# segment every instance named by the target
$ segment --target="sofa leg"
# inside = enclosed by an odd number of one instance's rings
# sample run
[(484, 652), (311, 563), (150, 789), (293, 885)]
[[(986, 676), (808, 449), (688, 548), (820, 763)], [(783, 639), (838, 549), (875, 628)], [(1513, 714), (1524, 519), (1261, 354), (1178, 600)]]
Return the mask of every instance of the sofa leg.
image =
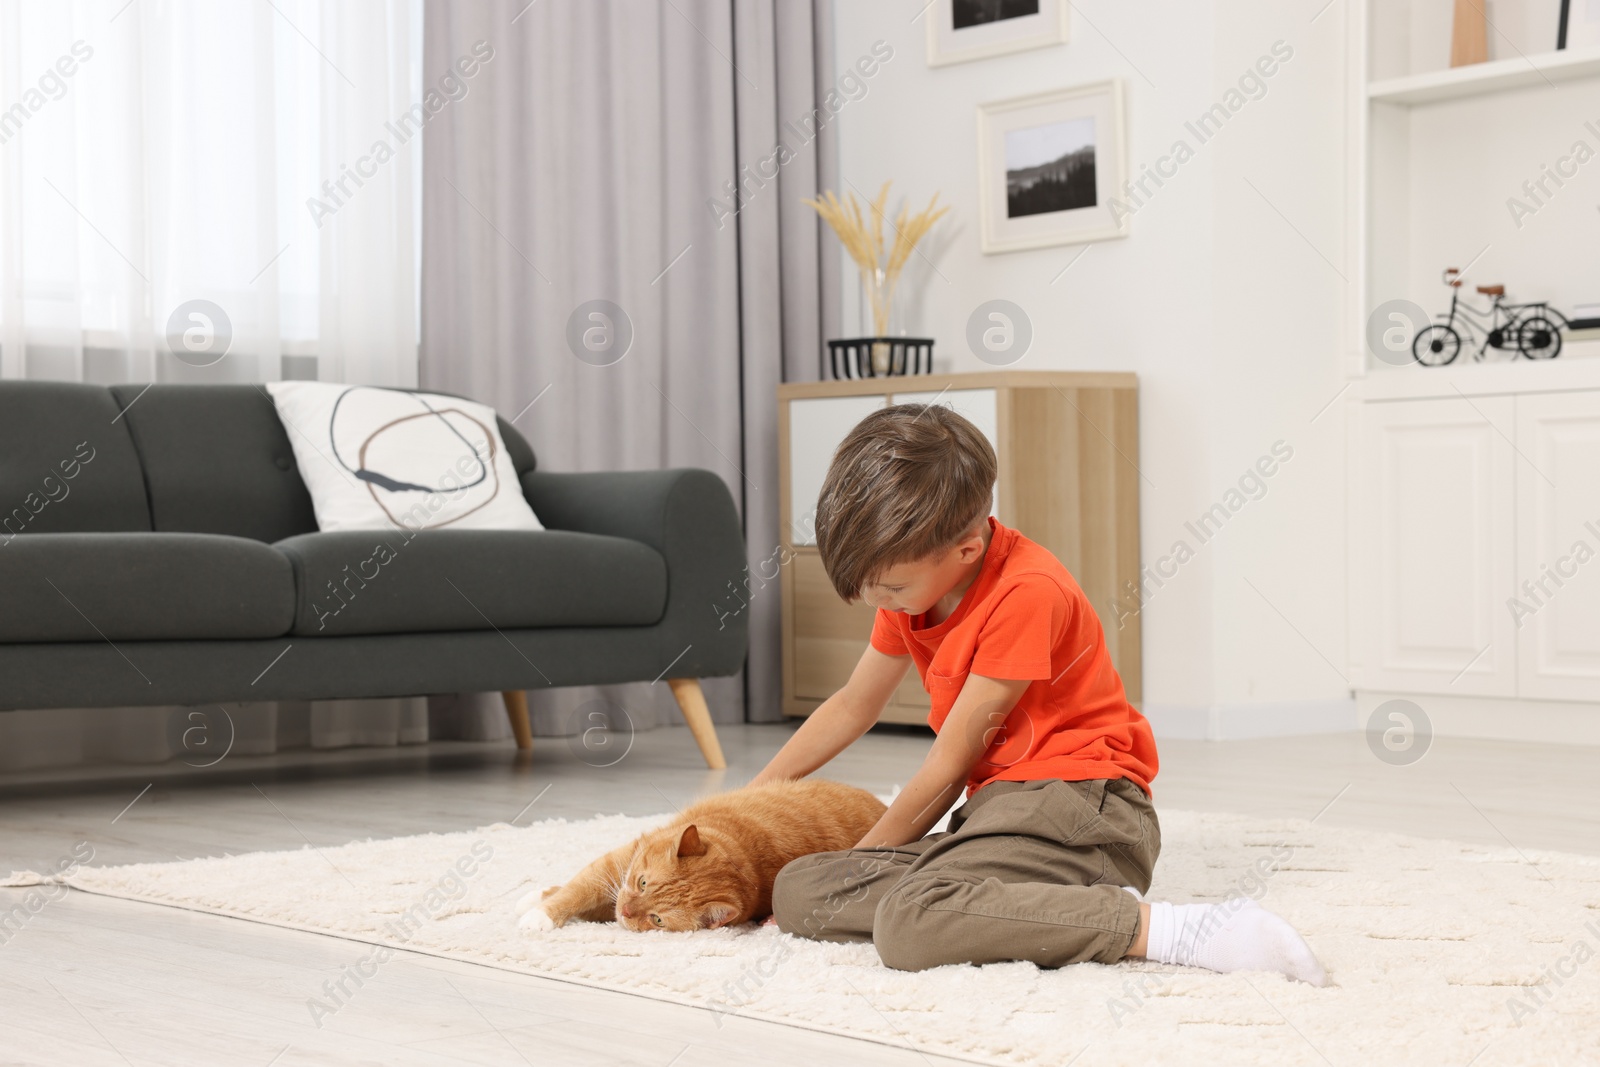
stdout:
[(668, 681), (676, 700), (709, 768), (719, 770), (727, 767), (700, 684), (696, 678), (675, 678)]
[(531, 749), (532, 743), (531, 724), (525, 694), (522, 690), (502, 691), (502, 697), (518, 749), (525, 750)]

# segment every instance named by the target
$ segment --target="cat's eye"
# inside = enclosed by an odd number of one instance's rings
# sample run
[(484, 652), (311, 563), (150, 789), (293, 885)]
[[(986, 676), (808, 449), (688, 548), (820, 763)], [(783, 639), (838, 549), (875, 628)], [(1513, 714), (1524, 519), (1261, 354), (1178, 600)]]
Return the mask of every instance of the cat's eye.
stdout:
[(649, 917), (654, 924), (659, 927), (664, 925), (663, 921), (659, 915), (652, 913)]
[(646, 877), (641, 876), (638, 881), (638, 886), (641, 890), (645, 888), (646, 884)]

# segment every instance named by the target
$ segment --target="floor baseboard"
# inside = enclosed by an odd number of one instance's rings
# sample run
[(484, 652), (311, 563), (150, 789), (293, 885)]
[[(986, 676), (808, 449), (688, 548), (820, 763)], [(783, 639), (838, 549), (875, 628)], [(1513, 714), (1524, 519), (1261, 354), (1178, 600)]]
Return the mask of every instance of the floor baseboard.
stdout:
[(1223, 741), (1347, 732), (1357, 729), (1356, 702), (1350, 698), (1339, 699), (1198, 705), (1147, 704), (1142, 710), (1158, 739)]
[[(1433, 736), (1600, 746), (1600, 707), (1587, 703), (1492, 697), (1456, 696), (1360, 690), (1351, 698), (1321, 700), (1195, 705), (1152, 703), (1141, 708), (1158, 739), (1226, 741), (1364, 731), (1380, 707), (1391, 700), (1407, 700), (1421, 709), (1427, 720), (1424, 728)], [(1379, 730), (1391, 720), (1385, 714)]]
[[(1493, 740), (1585, 745), (1600, 745), (1600, 706), (1590, 703), (1495, 697), (1463, 696), (1358, 690), (1355, 711), (1355, 727), (1363, 730), (1382, 706), (1392, 700), (1406, 700), (1422, 710), (1432, 735)], [(1386, 723), (1388, 714), (1377, 716)]]

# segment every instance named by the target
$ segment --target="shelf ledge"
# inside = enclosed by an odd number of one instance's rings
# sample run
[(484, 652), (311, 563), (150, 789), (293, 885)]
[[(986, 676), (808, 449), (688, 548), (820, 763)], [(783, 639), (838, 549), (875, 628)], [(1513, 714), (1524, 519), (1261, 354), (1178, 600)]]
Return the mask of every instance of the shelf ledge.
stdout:
[(1480, 364), (1465, 358), (1445, 367), (1426, 367), (1414, 363), (1401, 366), (1380, 365), (1369, 369), (1365, 377), (1352, 381), (1346, 396), (1355, 401), (1375, 401), (1470, 396), (1510, 395), (1549, 392), (1600, 390), (1600, 350), (1600, 344), (1571, 345), (1589, 352), (1564, 351), (1554, 360), (1539, 360), (1492, 358)]
[(1535, 54), (1369, 83), (1367, 93), (1369, 101), (1406, 106), (1434, 103), (1477, 95), (1600, 76), (1600, 47)]

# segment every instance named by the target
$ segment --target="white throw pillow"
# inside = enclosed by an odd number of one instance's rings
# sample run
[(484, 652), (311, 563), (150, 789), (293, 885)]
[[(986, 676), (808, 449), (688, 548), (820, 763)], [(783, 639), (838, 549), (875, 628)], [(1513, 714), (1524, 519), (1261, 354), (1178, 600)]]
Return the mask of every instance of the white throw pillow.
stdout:
[(523, 496), (491, 407), (453, 397), (368, 386), (283, 380), (265, 385), (289, 437), (321, 531), (360, 529), (544, 529)]

